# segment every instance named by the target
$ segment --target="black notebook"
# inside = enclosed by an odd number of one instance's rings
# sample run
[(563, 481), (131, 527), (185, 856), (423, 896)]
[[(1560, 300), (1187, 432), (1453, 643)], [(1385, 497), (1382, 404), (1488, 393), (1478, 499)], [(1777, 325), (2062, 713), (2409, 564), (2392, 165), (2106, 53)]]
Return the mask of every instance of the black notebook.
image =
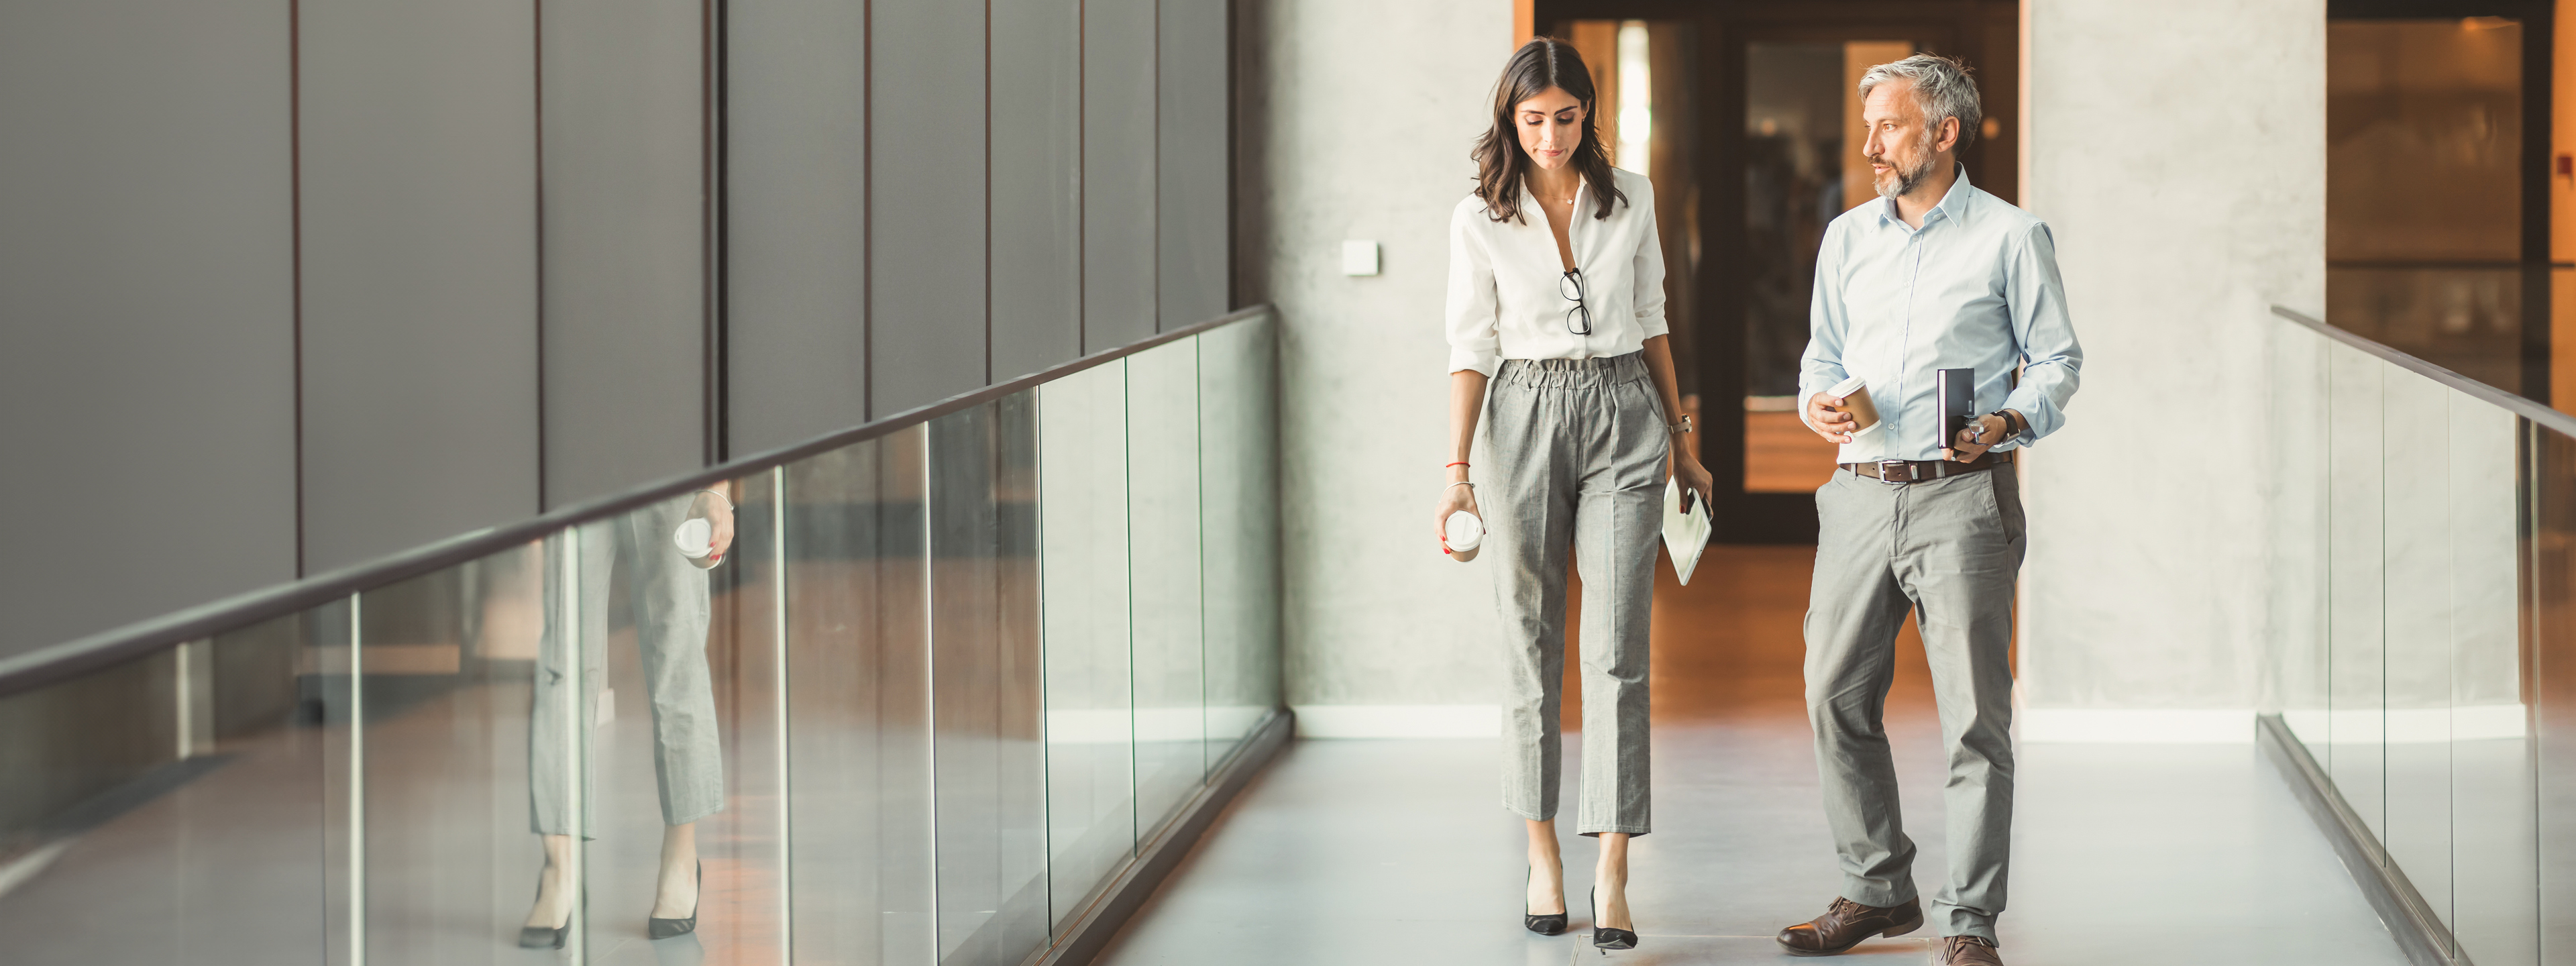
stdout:
[(1975, 370), (1971, 368), (1944, 368), (1936, 371), (1936, 384), (1940, 433), (1938, 440), (1940, 449), (1953, 449), (1958, 433), (1975, 421)]

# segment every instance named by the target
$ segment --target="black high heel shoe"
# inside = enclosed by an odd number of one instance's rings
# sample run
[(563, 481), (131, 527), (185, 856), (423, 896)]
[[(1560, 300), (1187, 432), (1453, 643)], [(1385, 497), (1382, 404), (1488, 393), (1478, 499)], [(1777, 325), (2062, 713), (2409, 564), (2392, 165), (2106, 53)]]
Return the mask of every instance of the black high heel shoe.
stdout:
[(1526, 893), (1526, 885), (1534, 879), (1534, 869), (1529, 869), (1525, 881), (1524, 925), (1527, 930), (1538, 934), (1552, 936), (1565, 932), (1568, 927), (1568, 914), (1562, 911), (1554, 914), (1532, 914), (1528, 912)]
[[(570, 929), (571, 912), (566, 910), (565, 925), (552, 928), (523, 926), (518, 941), (519, 947), (530, 949), (561, 949), (565, 947)], [(545, 870), (541, 868), (539, 890), (541, 896)]]
[(700, 893), (693, 902), (692, 912), (686, 918), (672, 919), (648, 917), (648, 937), (653, 940), (667, 939), (693, 932), (697, 923), (698, 911), (703, 899), (703, 863), (699, 862), (695, 870)]
[(1593, 919), (1595, 923), (1593, 945), (1600, 950), (1629, 950), (1637, 947), (1639, 938), (1633, 930), (1605, 927), (1598, 924), (1597, 887), (1589, 893)]

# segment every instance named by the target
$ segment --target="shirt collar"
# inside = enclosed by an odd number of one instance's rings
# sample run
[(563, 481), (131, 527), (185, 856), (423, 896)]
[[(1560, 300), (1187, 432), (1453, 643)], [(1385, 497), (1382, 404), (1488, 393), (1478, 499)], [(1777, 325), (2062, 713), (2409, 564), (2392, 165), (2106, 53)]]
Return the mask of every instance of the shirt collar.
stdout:
[[(1963, 164), (1954, 162), (1954, 183), (1932, 210), (1953, 223), (1959, 221), (1964, 213), (1970, 196), (1970, 180)], [(1879, 215), (1882, 222), (1895, 224), (1902, 227), (1904, 223), (1898, 213), (1895, 198), (1882, 198)], [(1927, 228), (1933, 223), (1928, 212), (1924, 223)]]

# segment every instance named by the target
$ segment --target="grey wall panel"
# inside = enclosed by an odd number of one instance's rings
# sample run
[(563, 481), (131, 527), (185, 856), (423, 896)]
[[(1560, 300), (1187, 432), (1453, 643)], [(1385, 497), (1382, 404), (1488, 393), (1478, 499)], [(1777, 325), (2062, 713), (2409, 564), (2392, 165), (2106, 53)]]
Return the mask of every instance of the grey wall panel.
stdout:
[(308, 573), (351, 564), (475, 528), (525, 517), (537, 511), (534, 58), (533, 10), (528, 0), (470, 0), (426, 5), (389, 0), (307, 0), (302, 6), (303, 403), (305, 548)]
[(865, 239), (866, 6), (849, 0), (738, 0), (727, 7), (727, 263), (728, 405), (730, 452), (740, 455), (780, 446), (866, 421)]
[(10, 507), (10, 542), (30, 551), (0, 555), (0, 657), (294, 576), (290, 20), (285, 0), (94, 0), (85, 3), (0, 3), (0, 178), (0, 316), (0, 500)]
[(1159, 6), (1158, 243), (1160, 328), (1183, 326), (1219, 316), (1229, 309), (1229, 99), (1228, 14), (1226, 0), (1162, 0)]
[(992, 140), (992, 377), (998, 381), (1033, 372), (1081, 354), (1081, 75), (1081, 0), (993, 0), (990, 136)]
[(553, 0), (542, 6), (543, 292), (545, 494), (548, 506), (576, 501), (703, 466), (707, 455), (704, 105), (703, 9), (699, 0)]
[(1084, 13), (1083, 147), (1084, 351), (1089, 352), (1120, 346), (1156, 333), (1157, 269), (1157, 60), (1155, 50), (1158, 24), (1155, 0), (1087, 0)]
[(879, 0), (872, 6), (871, 95), (872, 110), (870, 331), (872, 415), (883, 416), (981, 386), (988, 379), (986, 239), (985, 16), (979, 6), (923, 0)]

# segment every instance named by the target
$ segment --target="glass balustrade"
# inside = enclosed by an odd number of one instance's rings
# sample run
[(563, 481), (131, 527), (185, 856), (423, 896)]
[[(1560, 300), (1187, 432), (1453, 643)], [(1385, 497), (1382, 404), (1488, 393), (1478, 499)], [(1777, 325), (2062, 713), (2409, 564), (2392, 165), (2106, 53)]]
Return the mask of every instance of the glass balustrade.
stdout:
[(1279, 707), (1274, 331), (1266, 312), (1232, 321), (967, 406), (514, 542), (476, 559), (357, 591), (0, 699), (0, 921), (12, 964), (655, 962), (1016, 965), (1051, 944)]
[(2487, 966), (2576, 961), (2576, 878), (2568, 838), (2576, 757), (2559, 750), (2576, 732), (2567, 707), (2576, 697), (2576, 637), (2563, 614), (2572, 572), (2564, 553), (2571, 521), (2570, 418), (2309, 320), (2275, 320), (2272, 399), (2281, 430), (2269, 467), (2274, 550), (2270, 708), (2331, 779), (2334, 792), (2377, 840), (2378, 860), (2394, 868), (2448, 933), (2446, 956)]

